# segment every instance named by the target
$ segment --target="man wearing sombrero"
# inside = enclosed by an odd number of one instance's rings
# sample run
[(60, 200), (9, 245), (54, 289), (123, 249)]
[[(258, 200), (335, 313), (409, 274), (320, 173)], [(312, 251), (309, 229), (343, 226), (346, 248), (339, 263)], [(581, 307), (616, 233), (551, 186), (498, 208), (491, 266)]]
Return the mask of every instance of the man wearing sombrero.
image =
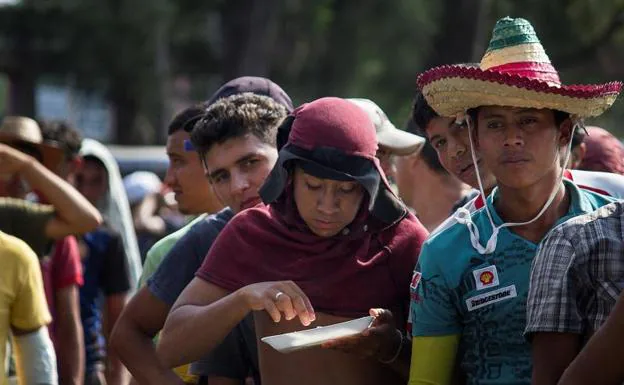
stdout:
[[(424, 244), (412, 282), (411, 314), (413, 323), (413, 348), (410, 384), (449, 384), (457, 366), (468, 384), (531, 384), (532, 367), (530, 343), (523, 338), (530, 267), (539, 242), (551, 228), (567, 219), (596, 209), (610, 202), (609, 198), (577, 187), (573, 182), (564, 179), (560, 151), (569, 155), (569, 145), (574, 126), (582, 123), (580, 119), (599, 115), (614, 102), (621, 88), (621, 83), (587, 86), (565, 86), (561, 84), (530, 23), (522, 19), (503, 18), (497, 22), (487, 51), (478, 68), (462, 66), (444, 66), (429, 70), (419, 77), (418, 84), (429, 104), (440, 115), (465, 120), (472, 139), (471, 153), (474, 163), (477, 149), (483, 161), (499, 183), (481, 209), (473, 213), (461, 209), (455, 215), (455, 223), (433, 236)], [(475, 167), (480, 186), (479, 168)]]
[[(474, 188), (476, 193), (469, 199), (454, 207), (453, 212), (459, 207), (463, 207), (472, 213), (484, 207), (485, 201), (479, 193), (479, 185), (470, 150), (470, 138), (465, 121), (458, 125), (455, 117), (441, 117), (429, 106), (422, 93), (418, 91), (415, 98), (412, 116), (416, 133), (428, 139), (437, 154), (438, 160), (444, 169), (458, 179)], [(624, 176), (610, 172), (592, 171), (578, 169), (572, 165), (575, 155), (575, 145), (577, 150), (580, 142), (586, 137), (584, 128), (577, 128), (572, 138), (570, 160), (564, 173), (564, 177), (574, 182), (579, 188), (588, 190), (617, 199), (624, 199)], [(491, 172), (480, 159), (481, 155), (477, 154), (477, 162), (480, 177), (486, 197), (496, 186), (496, 181)], [(450, 216), (445, 222), (436, 228), (433, 232), (438, 232), (454, 223), (454, 219)], [(592, 127), (585, 127), (592, 137)]]

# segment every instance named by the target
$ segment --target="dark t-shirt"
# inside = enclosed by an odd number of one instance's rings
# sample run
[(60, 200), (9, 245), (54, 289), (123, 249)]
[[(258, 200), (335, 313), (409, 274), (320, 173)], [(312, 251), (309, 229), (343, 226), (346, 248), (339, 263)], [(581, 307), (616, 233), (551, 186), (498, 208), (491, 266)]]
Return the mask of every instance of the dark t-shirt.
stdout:
[(253, 377), (255, 385), (261, 385), (258, 365), (257, 346), (254, 325), (253, 313), (249, 313), (227, 336), (224, 341), (207, 356), (201, 360), (192, 364), (190, 370), (192, 374), (208, 376), (208, 375), (243, 380), (250, 375)]
[(52, 206), (35, 203), (24, 200), (4, 197), (0, 197), (0, 230), (21, 239), (29, 245), (40, 259), (47, 254), (52, 243), (52, 239), (47, 238), (45, 232), (48, 221), (54, 217), (54, 209)]
[(234, 215), (230, 209), (226, 208), (214, 215), (209, 216), (194, 225), (171, 249), (152, 276), (148, 279), (147, 286), (151, 293), (171, 307), (187, 285), (191, 282), (212, 244), (220, 232)]
[[(186, 286), (191, 282), (213, 243), (221, 231), (235, 214), (227, 207), (214, 215), (209, 216), (194, 225), (173, 247), (165, 257), (154, 274), (148, 280), (147, 287), (154, 296), (171, 306), (173, 305)], [(243, 379), (251, 374), (254, 378), (256, 384), (260, 385), (254, 326), (251, 312), (226, 338), (212, 353), (192, 365), (191, 370), (193, 374), (208, 376), (221, 376), (230, 378)]]
[(84, 341), (86, 353), (85, 360), (87, 373), (93, 372), (99, 362), (103, 361), (106, 355), (106, 345), (102, 330), (102, 315), (100, 310), (102, 297), (107, 297), (128, 292), (131, 286), (124, 246), (120, 234), (104, 226), (84, 235), (80, 241), (86, 248), (82, 258), (84, 283), (80, 290), (80, 299), (81, 317), (84, 330)]

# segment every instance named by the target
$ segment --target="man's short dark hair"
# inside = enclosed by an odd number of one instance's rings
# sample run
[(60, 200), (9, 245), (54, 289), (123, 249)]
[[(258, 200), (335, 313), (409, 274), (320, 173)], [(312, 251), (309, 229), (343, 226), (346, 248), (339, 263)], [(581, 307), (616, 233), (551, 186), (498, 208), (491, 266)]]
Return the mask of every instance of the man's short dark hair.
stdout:
[(218, 100), (207, 109), (204, 116), (195, 124), (191, 134), (191, 142), (202, 158), (216, 144), (220, 144), (230, 139), (241, 137), (251, 133), (263, 142), (272, 146), (276, 146), (277, 129), (279, 125), (286, 116), (286, 108), (269, 97), (250, 93), (243, 93), (234, 95)]
[(415, 99), (413, 108), (412, 119), (415, 126), (414, 133), (424, 137), (428, 137), (427, 132), (427, 127), (430, 122), (435, 118), (440, 117), (430, 106), (426, 100), (424, 96), (420, 90), (418, 90)]
[[(440, 174), (447, 175), (448, 172), (443, 166), (440, 162), (437, 152), (431, 144), (428, 138), (425, 135), (425, 142), (420, 151), (419, 155), (424, 161), (429, 168), (435, 172)], [(411, 133), (418, 134), (422, 136), (421, 132), (421, 128), (415, 123), (413, 119), (409, 119), (406, 125), (406, 131)]]
[(438, 155), (436, 151), (428, 140), (427, 140), (420, 151), (420, 156), (431, 170), (439, 174), (448, 175), (448, 171), (444, 168), (442, 164), (440, 163)]
[(47, 121), (38, 121), (44, 141), (55, 142), (56, 145), (60, 146), (64, 153), (66, 159), (70, 160), (79, 156), (82, 140), (82, 136), (74, 126), (70, 122), (63, 120), (51, 120)]
[(577, 147), (584, 142), (585, 138), (586, 138), (586, 134), (584, 129), (579, 127), (575, 127), (573, 135), (572, 137), (572, 141), (571, 145), (573, 149)]
[(211, 105), (207, 102), (203, 102), (192, 106), (185, 109), (176, 115), (170, 123), (168, 127), (168, 134), (169, 136), (181, 130), (183, 130), (189, 133), (191, 132), (194, 126), (200, 118), (204, 116), (206, 109)]

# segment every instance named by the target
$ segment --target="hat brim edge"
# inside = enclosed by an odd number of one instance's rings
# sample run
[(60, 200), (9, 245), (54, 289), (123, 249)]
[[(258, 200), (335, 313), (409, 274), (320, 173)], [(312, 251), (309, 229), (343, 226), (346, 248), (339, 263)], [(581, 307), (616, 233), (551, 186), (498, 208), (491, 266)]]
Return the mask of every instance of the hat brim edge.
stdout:
[(423, 137), (392, 127), (392, 129), (385, 130), (377, 134), (379, 145), (390, 150), (394, 154), (401, 156), (409, 155), (416, 152), (424, 145), (425, 141)]
[(622, 87), (622, 82), (614, 82), (592, 85), (567, 85), (557, 86), (533, 79), (492, 71), (485, 71), (478, 68), (454, 66), (443, 66), (434, 68), (420, 75), (418, 79), (418, 85), (431, 107), (442, 116), (454, 116), (469, 109), (485, 105), (499, 105), (516, 107), (557, 109), (581, 117), (591, 117), (600, 115), (614, 103)]
[(45, 143), (35, 143), (30, 141), (26, 141), (16, 137), (13, 135), (0, 132), (0, 143), (8, 144), (22, 142), (34, 146), (41, 151), (43, 165), (50, 170), (55, 171), (63, 159), (64, 153), (62, 149)]

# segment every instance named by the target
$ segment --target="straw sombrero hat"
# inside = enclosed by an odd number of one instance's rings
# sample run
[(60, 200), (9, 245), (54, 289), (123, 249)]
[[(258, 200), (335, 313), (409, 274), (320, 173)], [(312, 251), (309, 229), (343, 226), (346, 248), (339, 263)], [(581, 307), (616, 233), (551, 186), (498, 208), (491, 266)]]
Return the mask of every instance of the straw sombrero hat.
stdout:
[(487, 105), (491, 105), (559, 110), (580, 118), (598, 116), (610, 107), (616, 99), (622, 87), (621, 81), (595, 85), (562, 85), (558, 73), (552, 65), (531, 24), (526, 19), (505, 17), (496, 23), (488, 48), (478, 67), (471, 67), (463, 65), (450, 65), (433, 68), (421, 74), (418, 78), (417, 83), (431, 107), (442, 116), (452, 117), (465, 112), (469, 109)]
[(35, 147), (41, 153), (43, 165), (54, 172), (63, 159), (63, 151), (61, 148), (44, 142), (40, 128), (36, 121), (28, 117), (14, 116), (7, 116), (2, 121), (0, 128), (0, 143), (11, 144), (16, 144), (20, 143)]

